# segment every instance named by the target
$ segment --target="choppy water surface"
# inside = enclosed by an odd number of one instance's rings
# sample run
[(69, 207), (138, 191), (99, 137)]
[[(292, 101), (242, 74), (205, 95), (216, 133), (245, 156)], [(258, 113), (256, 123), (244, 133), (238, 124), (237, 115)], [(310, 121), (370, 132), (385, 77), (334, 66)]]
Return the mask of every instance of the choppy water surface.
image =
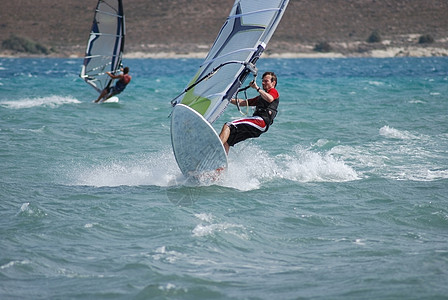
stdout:
[[(187, 181), (178, 169), (171, 149), (169, 127), (170, 101), (185, 87), (202, 61), (194, 59), (127, 59), (133, 79), (118, 104), (98, 105), (91, 102), (98, 94), (78, 77), (81, 63), (79, 59), (3, 59), (0, 64), (0, 299), (434, 299), (445, 299), (448, 294), (448, 208), (448, 88), (448, 58), (342, 59), (261, 59), (258, 64), (260, 72), (271, 70), (278, 74), (281, 99), (278, 117), (269, 131), (258, 139), (244, 142), (231, 149), (228, 171), (219, 182), (198, 184)], [(240, 116), (236, 108), (230, 107), (214, 125), (217, 130), (226, 121)]]

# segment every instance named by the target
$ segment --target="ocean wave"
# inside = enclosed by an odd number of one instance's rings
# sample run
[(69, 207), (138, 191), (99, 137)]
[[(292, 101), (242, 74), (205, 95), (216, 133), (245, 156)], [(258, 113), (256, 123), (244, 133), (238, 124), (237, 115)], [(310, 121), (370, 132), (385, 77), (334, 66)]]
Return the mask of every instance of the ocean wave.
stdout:
[(415, 139), (418, 137), (410, 133), (406, 131), (401, 131), (394, 128), (390, 127), (387, 125), (386, 125), (379, 129), (379, 134), (388, 138), (403, 139)]
[[(218, 180), (203, 182), (190, 181), (180, 172), (171, 149), (167, 147), (157, 152), (133, 157), (129, 157), (121, 159), (106, 157), (95, 163), (81, 161), (70, 166), (59, 167), (60, 172), (64, 172), (64, 184), (71, 185), (82, 185), (99, 187), (134, 186), (155, 186), (169, 188), (169, 198), (176, 198), (185, 191), (176, 193), (177, 187), (190, 188), (201, 186), (220, 186), (243, 191), (259, 190), (265, 183), (280, 180), (299, 182), (343, 182), (354, 181), (373, 176), (399, 180), (431, 181), (448, 178), (448, 170), (432, 163), (435, 153), (429, 152), (420, 146), (420, 139), (415, 139), (409, 144), (397, 146), (393, 139), (388, 143), (377, 143), (354, 147), (341, 145), (336, 145), (323, 149), (308, 148), (298, 145), (286, 154), (272, 155), (253, 143), (241, 144), (239, 148), (231, 149), (228, 162), (228, 168)], [(218, 230), (214, 226), (201, 229), (206, 230)]]
[(226, 222), (216, 222), (214, 216), (210, 214), (200, 213), (195, 215), (198, 219), (203, 221), (195, 227), (192, 232), (194, 237), (202, 237), (206, 236), (213, 235), (218, 232), (222, 232), (231, 234), (239, 237), (243, 239), (248, 239), (247, 235), (244, 231), (244, 226), (237, 224), (230, 223)]
[(392, 179), (397, 180), (403, 180), (403, 181), (407, 180), (414, 181), (427, 182), (439, 180), (448, 179), (448, 169), (436, 170), (428, 168), (428, 166), (421, 165), (419, 166), (413, 166), (415, 167), (407, 166), (399, 166), (394, 168), (386, 175)]
[(54, 95), (50, 96), (44, 97), (29, 98), (25, 98), (13, 101), (1, 101), (0, 104), (1, 106), (12, 109), (23, 109), (37, 107), (48, 107), (53, 108), (58, 107), (65, 104), (77, 104), (82, 102), (74, 98), (70, 97), (65, 97)]
[(448, 140), (444, 134), (432, 136), (420, 134), (416, 135), (405, 131), (401, 131), (385, 126), (379, 131), (388, 139), (356, 146), (339, 145), (331, 149), (331, 153), (340, 157), (364, 177), (378, 177), (396, 180), (427, 181), (434, 181), (448, 178), (448, 170), (445, 164), (445, 146)]
[(28, 265), (32, 262), (29, 260), (26, 259), (22, 260), (17, 260), (11, 261), (5, 264), (1, 265), (0, 266), (0, 270), (11, 268), (17, 265)]

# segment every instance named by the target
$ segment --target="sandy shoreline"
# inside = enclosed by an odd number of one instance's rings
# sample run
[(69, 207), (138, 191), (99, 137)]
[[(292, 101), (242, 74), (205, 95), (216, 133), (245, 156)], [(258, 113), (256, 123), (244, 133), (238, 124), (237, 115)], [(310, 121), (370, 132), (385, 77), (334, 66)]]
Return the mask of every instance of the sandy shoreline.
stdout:
[[(387, 47), (383, 49), (374, 49), (364, 52), (350, 51), (350, 50), (338, 52), (329, 52), (325, 53), (304, 49), (298, 52), (294, 51), (289, 52), (285, 51), (266, 51), (262, 56), (266, 58), (283, 58), (287, 59), (298, 58), (339, 58), (362, 57), (387, 58), (398, 57), (435, 57), (448, 56), (448, 49), (439, 47), (426, 47), (405, 46), (401, 47)], [(175, 59), (198, 58), (203, 58), (207, 55), (207, 51), (187, 52), (177, 53), (173, 51), (162, 51), (158, 52), (152, 51), (131, 51), (124, 53), (124, 59)], [(28, 58), (32, 57), (47, 58), (82, 58), (83, 54), (78, 51), (73, 52), (67, 51), (45, 55), (40, 55), (24, 53), (15, 53), (8, 51), (0, 52), (0, 58)]]
[[(361, 57), (389, 58), (396, 57), (423, 57), (444, 56), (448, 56), (448, 49), (432, 47), (425, 48), (417, 47), (389, 47), (391, 48), (373, 50), (368, 52), (361, 53), (353, 52), (342, 53), (338, 52), (332, 52), (324, 53), (312, 51), (308, 52), (278, 52), (264, 53), (262, 57), (269, 58), (283, 58), (287, 59), (298, 58), (338, 58)], [(135, 52), (124, 53), (124, 58), (137, 59), (149, 58), (156, 59), (194, 58), (205, 58), (208, 52), (194, 52), (186, 53), (164, 52), (160, 52), (156, 53), (150, 52), (137, 51)]]

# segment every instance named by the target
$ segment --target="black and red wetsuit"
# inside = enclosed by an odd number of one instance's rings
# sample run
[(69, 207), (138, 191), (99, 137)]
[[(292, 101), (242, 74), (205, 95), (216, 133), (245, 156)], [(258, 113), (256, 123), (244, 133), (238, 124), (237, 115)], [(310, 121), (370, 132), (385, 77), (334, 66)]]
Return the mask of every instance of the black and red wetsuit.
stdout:
[(277, 114), (277, 110), (279, 103), (279, 96), (278, 91), (274, 88), (272, 88), (266, 92), (275, 98), (271, 103), (267, 101), (260, 96), (254, 98), (248, 99), (248, 105), (252, 106), (256, 106), (255, 111), (252, 117), (243, 118), (227, 123), (230, 129), (230, 134), (227, 143), (232, 146), (239, 142), (243, 141), (249, 138), (254, 138), (259, 136), (263, 133), (266, 132)]
[(115, 83), (115, 86), (109, 88), (109, 92), (111, 96), (116, 95), (120, 93), (125, 89), (127, 85), (131, 80), (131, 76), (127, 74), (124, 74), (122, 78)]

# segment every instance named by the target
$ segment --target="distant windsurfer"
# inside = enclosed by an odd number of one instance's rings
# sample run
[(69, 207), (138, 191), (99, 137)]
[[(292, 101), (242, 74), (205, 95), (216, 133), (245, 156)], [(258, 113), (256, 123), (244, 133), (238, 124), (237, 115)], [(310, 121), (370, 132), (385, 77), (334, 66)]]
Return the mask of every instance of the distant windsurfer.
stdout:
[(236, 105), (238, 100), (239, 106), (256, 106), (255, 111), (252, 117), (246, 117), (230, 122), (225, 123), (222, 128), (221, 132), (219, 136), (227, 154), (229, 151), (229, 147), (234, 145), (249, 138), (254, 138), (259, 137), (262, 133), (266, 132), (273, 121), (277, 113), (277, 109), (279, 102), (279, 94), (276, 88), (277, 82), (277, 78), (274, 72), (264, 72), (262, 79), (262, 89), (258, 87), (255, 81), (250, 82), (250, 87), (254, 88), (259, 94), (259, 96), (246, 100), (240, 99), (231, 99), (231, 103)]
[(95, 102), (99, 102), (102, 98), (104, 101), (109, 98), (116, 95), (121, 93), (124, 90), (131, 80), (133, 78), (128, 74), (129, 72), (129, 67), (124, 67), (126, 68), (120, 69), (122, 73), (115, 75), (109, 72), (105, 72), (113, 79), (118, 79), (118, 80), (114, 86), (106, 88), (103, 90), (98, 98)]

